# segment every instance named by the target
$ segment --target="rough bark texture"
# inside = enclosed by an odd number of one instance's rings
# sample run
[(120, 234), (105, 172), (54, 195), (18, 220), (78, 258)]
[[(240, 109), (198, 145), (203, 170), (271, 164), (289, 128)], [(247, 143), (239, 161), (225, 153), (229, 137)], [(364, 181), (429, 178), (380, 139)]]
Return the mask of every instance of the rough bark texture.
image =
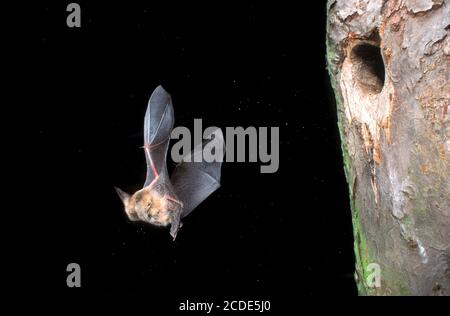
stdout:
[[(354, 228), (356, 267), (355, 277), (360, 295), (450, 295), (450, 121), (449, 117), (450, 83), (449, 79), (450, 57), (450, 0), (328, 0), (327, 53), (328, 68), (336, 98), (346, 176), (349, 186)], [(370, 272), (367, 267), (370, 263), (378, 263), (381, 269), (381, 286), (373, 285), (368, 280)]]

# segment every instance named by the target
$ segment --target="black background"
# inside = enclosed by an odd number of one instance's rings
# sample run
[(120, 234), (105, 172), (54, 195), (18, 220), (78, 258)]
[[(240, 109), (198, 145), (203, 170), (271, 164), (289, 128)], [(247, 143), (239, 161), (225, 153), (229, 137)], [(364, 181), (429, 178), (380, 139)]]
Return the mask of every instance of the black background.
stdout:
[[(198, 301), (226, 299), (269, 299), (281, 305), (290, 302), (292, 297), (330, 295), (355, 295), (353, 241), (347, 190), (342, 164), (335, 106), (326, 71), (325, 54), (325, 4), (314, 1), (302, 2), (301, 6), (274, 2), (270, 4), (200, 4), (187, 1), (183, 4), (122, 2), (118, 3), (81, 1), (82, 27), (71, 29), (66, 26), (66, 5), (64, 1), (58, 4), (39, 2), (34, 9), (33, 45), (28, 56), (30, 62), (33, 99), (30, 109), (34, 120), (34, 136), (38, 143), (37, 158), (39, 184), (35, 189), (40, 202), (34, 212), (39, 214), (39, 230), (32, 254), (45, 267), (41, 275), (46, 289), (52, 293), (72, 295), (128, 295), (145, 296), (149, 304), (169, 304), (168, 309), (175, 309), (178, 303), (187, 298)], [(159, 83), (172, 95), (177, 125), (192, 127), (194, 118), (203, 118), (203, 126), (280, 126), (280, 167), (275, 174), (260, 174), (260, 163), (225, 163), (222, 170), (222, 187), (203, 203), (188, 218), (174, 243), (167, 230), (128, 221), (114, 189), (115, 184), (131, 193), (142, 186), (145, 176), (145, 158), (141, 147), (143, 117), (150, 94)], [(82, 288), (69, 290), (66, 285), (66, 265), (71, 262), (80, 263), (82, 271)]]

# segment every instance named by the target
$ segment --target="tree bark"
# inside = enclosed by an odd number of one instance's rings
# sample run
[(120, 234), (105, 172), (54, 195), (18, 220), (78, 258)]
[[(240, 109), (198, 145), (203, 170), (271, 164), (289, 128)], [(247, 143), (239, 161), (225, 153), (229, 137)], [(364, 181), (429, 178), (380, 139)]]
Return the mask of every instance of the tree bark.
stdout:
[[(354, 231), (356, 266), (355, 277), (360, 295), (450, 295), (450, 120), (449, 116), (450, 88), (449, 72), (450, 64), (450, 0), (329, 0), (327, 7), (327, 55), (328, 69), (335, 94), (345, 171), (349, 189)], [(374, 282), (372, 263), (380, 266), (381, 283)]]

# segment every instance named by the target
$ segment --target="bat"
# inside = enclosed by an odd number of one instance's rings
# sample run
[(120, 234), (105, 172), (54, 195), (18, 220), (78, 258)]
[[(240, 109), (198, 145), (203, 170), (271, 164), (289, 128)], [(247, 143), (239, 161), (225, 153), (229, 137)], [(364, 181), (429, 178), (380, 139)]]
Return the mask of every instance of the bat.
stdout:
[(221, 168), (222, 160), (217, 159), (210, 162), (202, 158), (205, 147), (214, 148), (220, 151), (219, 155), (223, 156), (225, 149), (223, 134), (220, 128), (215, 129), (202, 144), (195, 146), (191, 153), (187, 154), (175, 168), (170, 177), (168, 172), (166, 159), (171, 133), (174, 123), (174, 111), (171, 96), (164, 90), (162, 86), (158, 86), (153, 92), (149, 100), (144, 120), (144, 149), (147, 167), (146, 179), (143, 188), (131, 195), (116, 187), (116, 191), (123, 203), (126, 215), (132, 221), (143, 221), (158, 226), (170, 226), (170, 233), (174, 241), (182, 224), (181, 219), (185, 217), (212, 193), (220, 187)]

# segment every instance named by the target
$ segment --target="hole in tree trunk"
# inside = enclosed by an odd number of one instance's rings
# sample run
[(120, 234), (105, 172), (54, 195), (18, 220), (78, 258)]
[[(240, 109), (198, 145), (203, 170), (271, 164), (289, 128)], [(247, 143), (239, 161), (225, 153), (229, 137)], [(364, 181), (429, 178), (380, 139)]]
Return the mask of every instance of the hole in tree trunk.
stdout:
[(385, 68), (382, 56), (381, 57), (380, 47), (367, 43), (362, 43), (357, 45), (352, 49), (350, 57), (351, 59), (353, 71), (353, 76), (359, 87), (364, 93), (376, 94), (380, 93), (384, 85), (385, 77)]

